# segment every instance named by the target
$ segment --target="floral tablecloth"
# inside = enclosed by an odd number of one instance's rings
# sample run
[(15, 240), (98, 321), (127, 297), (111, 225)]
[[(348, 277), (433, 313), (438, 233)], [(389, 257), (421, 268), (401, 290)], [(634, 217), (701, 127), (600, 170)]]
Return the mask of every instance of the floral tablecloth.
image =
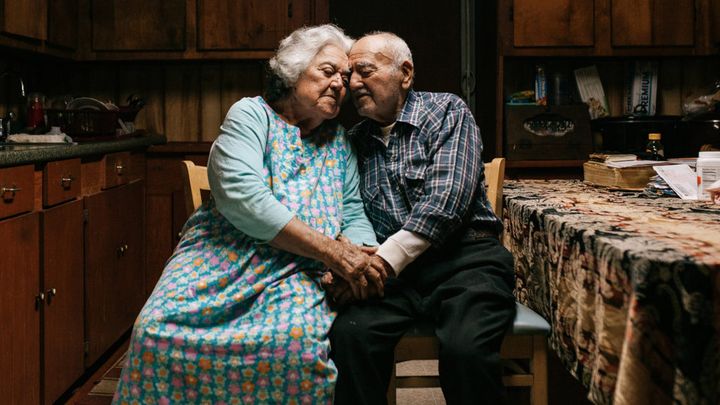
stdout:
[(596, 404), (720, 404), (720, 225), (720, 206), (703, 202), (666, 198), (652, 199), (635, 192), (610, 191), (571, 180), (525, 180), (505, 182), (504, 243), (516, 257), (516, 296), (547, 319), (552, 325), (550, 343), (567, 369), (589, 389), (589, 399)]

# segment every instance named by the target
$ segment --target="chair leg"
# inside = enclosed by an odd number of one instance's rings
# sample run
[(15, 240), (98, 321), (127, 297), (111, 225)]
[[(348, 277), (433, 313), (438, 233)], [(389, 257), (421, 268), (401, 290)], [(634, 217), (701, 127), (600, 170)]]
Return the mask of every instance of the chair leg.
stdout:
[(530, 365), (533, 378), (533, 383), (531, 391), (531, 405), (547, 405), (548, 401), (548, 386), (547, 363), (547, 343), (546, 336), (541, 336), (537, 335), (533, 337), (533, 357)]
[(396, 383), (396, 363), (393, 362), (392, 372), (391, 375), (388, 387), (387, 396), (387, 405), (396, 405), (396, 396), (397, 392)]

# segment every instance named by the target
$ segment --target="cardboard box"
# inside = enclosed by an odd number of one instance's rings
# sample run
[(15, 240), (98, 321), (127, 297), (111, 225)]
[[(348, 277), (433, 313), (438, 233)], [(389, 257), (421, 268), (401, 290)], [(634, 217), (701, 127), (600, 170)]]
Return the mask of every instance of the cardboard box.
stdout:
[(506, 104), (505, 109), (505, 157), (509, 160), (586, 160), (588, 155), (592, 150), (592, 140), (590, 126), (590, 117), (586, 106), (582, 104), (553, 106), (514, 105)]

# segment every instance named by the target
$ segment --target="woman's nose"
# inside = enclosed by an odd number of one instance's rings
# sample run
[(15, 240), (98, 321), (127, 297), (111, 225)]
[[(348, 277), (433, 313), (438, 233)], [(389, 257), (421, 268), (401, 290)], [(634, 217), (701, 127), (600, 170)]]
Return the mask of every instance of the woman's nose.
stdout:
[(334, 89), (336, 89), (344, 87), (345, 85), (344, 81), (342, 76), (338, 74), (338, 75), (333, 76), (332, 81), (331, 79), (330, 86)]

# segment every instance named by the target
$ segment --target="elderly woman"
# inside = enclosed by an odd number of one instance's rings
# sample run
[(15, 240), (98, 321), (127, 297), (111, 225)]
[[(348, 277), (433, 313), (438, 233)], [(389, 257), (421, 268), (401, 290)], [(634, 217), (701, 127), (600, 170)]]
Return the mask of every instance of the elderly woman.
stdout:
[(320, 283), (321, 273), (326, 268), (354, 285), (359, 296), (368, 280), (381, 284), (382, 277), (368, 269), (369, 253), (355, 244), (376, 245), (375, 235), (364, 213), (358, 190), (357, 163), (347, 144), (342, 127), (333, 122), (346, 92), (347, 54), (353, 41), (334, 25), (298, 29), (281, 42), (275, 57), (270, 60), (270, 77), (265, 97), (245, 98), (232, 105), (210, 152), (208, 167), (212, 198), (194, 213), (185, 225), (184, 235), (134, 326), (127, 365), (123, 371), (113, 403), (331, 403), (337, 371), (329, 356), (328, 332), (335, 315), (327, 305)]

